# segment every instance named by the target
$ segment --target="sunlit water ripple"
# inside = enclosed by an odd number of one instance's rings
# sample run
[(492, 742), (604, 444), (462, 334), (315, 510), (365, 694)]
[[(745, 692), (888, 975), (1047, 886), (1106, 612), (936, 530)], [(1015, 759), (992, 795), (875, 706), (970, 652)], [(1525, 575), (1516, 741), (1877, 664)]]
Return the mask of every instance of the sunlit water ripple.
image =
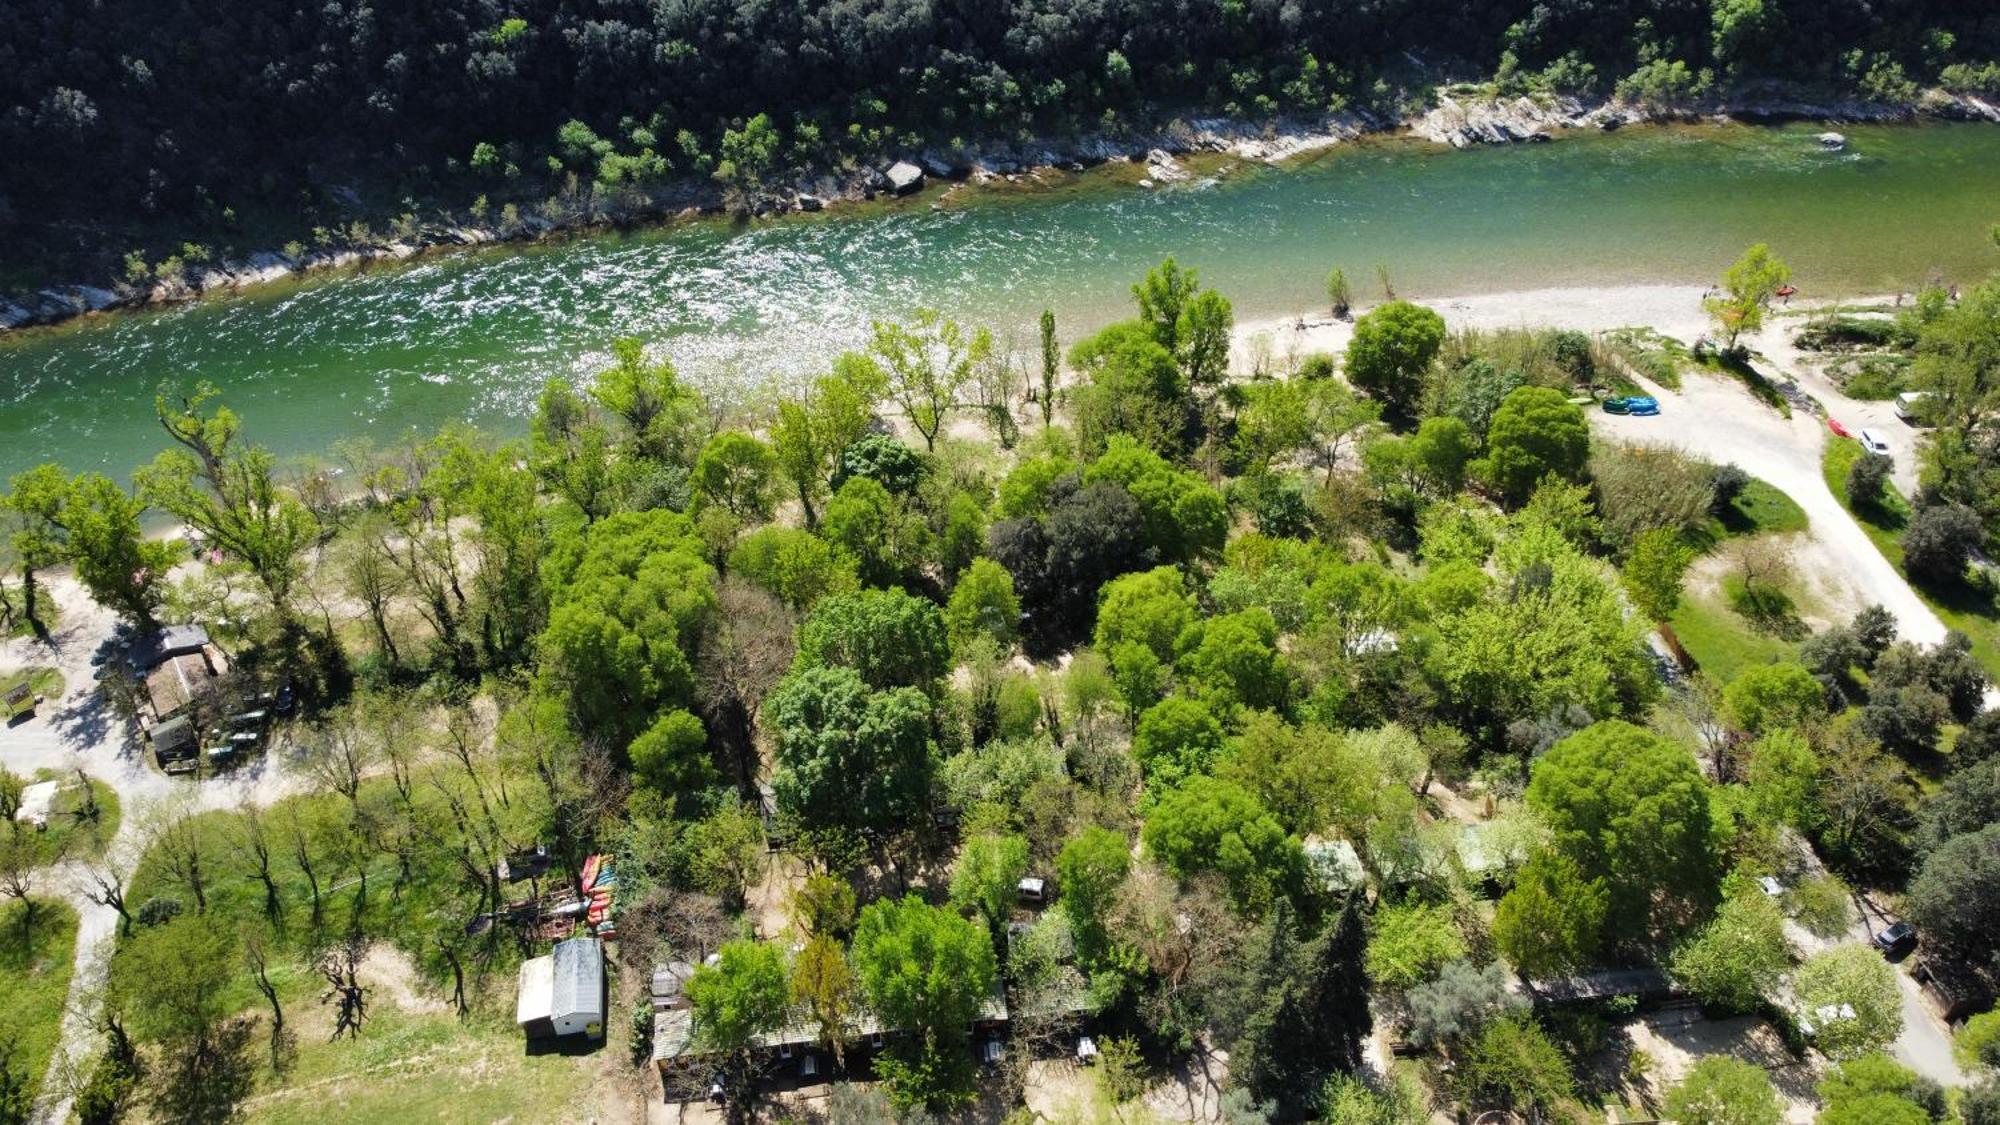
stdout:
[(161, 446), (151, 396), (162, 379), (207, 378), (221, 385), (258, 439), (289, 455), (325, 451), (338, 438), (365, 434), (381, 442), (458, 419), (519, 433), (541, 382), (554, 374), (586, 379), (615, 335), (640, 335), (706, 386), (739, 395), (813, 371), (837, 350), (861, 343), (869, 321), (933, 304), (1026, 346), (1041, 307), (1055, 309), (1066, 340), (1124, 313), (1132, 279), (1170, 253), (1234, 299), (1240, 317), (1281, 315), (1319, 304), (1324, 273), (1339, 263), (1362, 290), (1372, 287), (1375, 263), (1388, 263), (1402, 292), (1423, 295), (1574, 285), (1709, 280), (1749, 241), (1767, 240), (1792, 263), (1809, 295), (1909, 288), (1930, 273), (1970, 280), (1992, 265), (1984, 230), (2000, 213), (2000, 128), (1956, 126), (1853, 127), (1848, 153), (1820, 153), (1811, 127), (1651, 129), (1466, 153), (1396, 142), (1354, 145), (1287, 172), (1249, 168), (1152, 192), (1110, 187), (1014, 196), (937, 212), (915, 202), (887, 212), (797, 217), (735, 231), (719, 223), (431, 258), (413, 265), (283, 285), (161, 313), (106, 318), (0, 342), (0, 474), (44, 460), (124, 474)]

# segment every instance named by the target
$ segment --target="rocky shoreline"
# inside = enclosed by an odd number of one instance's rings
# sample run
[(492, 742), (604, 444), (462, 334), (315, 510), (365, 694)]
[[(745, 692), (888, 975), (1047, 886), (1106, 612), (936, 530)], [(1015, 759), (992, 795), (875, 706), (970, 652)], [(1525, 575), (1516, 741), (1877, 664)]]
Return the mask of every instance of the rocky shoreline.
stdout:
[(1587, 103), (1574, 98), (1459, 99), (1443, 93), (1425, 113), (1397, 119), (1362, 113), (1341, 114), (1320, 120), (1257, 124), (1226, 118), (1194, 118), (1134, 137), (1089, 136), (1065, 141), (999, 144), (971, 154), (932, 149), (884, 167), (817, 176), (747, 199), (728, 200), (712, 185), (676, 184), (655, 191), (584, 197), (512, 215), (504, 222), (465, 221), (422, 225), (396, 239), (295, 254), (267, 250), (239, 260), (189, 267), (176, 277), (136, 284), (120, 281), (52, 287), (0, 300), (0, 334), (114, 311), (183, 303), (205, 295), (234, 292), (300, 275), (359, 269), (439, 251), (736, 212), (758, 215), (804, 212), (920, 192), (929, 180), (984, 182), (1032, 178), (1051, 168), (1074, 172), (1115, 161), (1143, 165), (1142, 189), (1187, 178), (1176, 157), (1196, 153), (1226, 153), (1245, 160), (1274, 163), (1372, 134), (1400, 133), (1456, 148), (1551, 141), (1563, 132), (1673, 120), (1881, 122), (1928, 118), (2000, 122), (2000, 103), (1933, 89), (1911, 104), (1805, 101), (1780, 97), (1719, 103), (1699, 110), (1664, 109), (1610, 101)]

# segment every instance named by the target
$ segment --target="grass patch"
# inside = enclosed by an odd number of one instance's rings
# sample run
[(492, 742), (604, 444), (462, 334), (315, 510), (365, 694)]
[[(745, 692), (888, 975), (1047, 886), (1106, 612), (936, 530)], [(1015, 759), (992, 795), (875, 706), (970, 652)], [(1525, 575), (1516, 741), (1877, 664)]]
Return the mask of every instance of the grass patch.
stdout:
[(1687, 348), (1678, 341), (1649, 328), (1627, 327), (1603, 333), (1599, 339), (1604, 350), (1646, 379), (1668, 390), (1679, 391), (1682, 385), (1682, 370), (1693, 361)]
[(1783, 534), (1807, 531), (1808, 518), (1802, 507), (1786, 493), (1765, 481), (1754, 477), (1736, 497), (1720, 521), (1731, 535)]
[(60, 697), (64, 688), (64, 679), (59, 670), (44, 666), (31, 666), (0, 676), (0, 696), (24, 682), (28, 684), (32, 693), (46, 697), (52, 700)]
[(121, 817), (121, 805), (116, 792), (102, 780), (90, 777), (88, 788), (75, 784), (76, 773), (62, 774), (44, 770), (37, 773), (35, 781), (56, 781), (63, 785), (53, 802), (45, 830), (34, 834), (39, 864), (52, 864), (64, 858), (93, 860), (101, 856), (118, 829)]
[(1891, 399), (1908, 389), (1906, 378), (1910, 362), (1908, 357), (1891, 355), (1866, 355), (1841, 361), (1827, 367), (1827, 373), (1835, 379), (1848, 397), (1859, 400), (1880, 401)]
[(603, 1097), (617, 1097), (622, 1083), (606, 1081), (600, 1073), (607, 1058), (623, 1058), (623, 1048), (609, 1042), (593, 1054), (570, 1056), (561, 1052), (527, 1055), (519, 1031), (503, 1013), (476, 1014), (464, 1022), (449, 1014), (415, 1014), (397, 1011), (384, 1002), (355, 1041), (327, 1042), (317, 1036), (302, 1038), (293, 1066), (282, 1078), (282, 1085), (251, 1100), (245, 1119), (275, 1125), (319, 1125), (327, 1121), (576, 1121), (605, 1115), (588, 1110)]
[(1777, 410), (1786, 418), (1791, 417), (1791, 404), (1772, 382), (1755, 368), (1747, 357), (1735, 357), (1716, 352), (1705, 352), (1698, 359), (1702, 366), (1711, 371), (1736, 380), (1744, 385), (1756, 399)]
[[(1858, 441), (1850, 438), (1830, 437), (1822, 453), (1822, 474), (1828, 488), (1854, 518), (1871, 541), (1900, 574), (1903, 570), (1902, 535), (1910, 517), (1910, 506), (1892, 484), (1885, 483), (1881, 502), (1858, 509), (1850, 502), (1845, 482), (1852, 466), (1864, 453)], [(1991, 595), (1962, 582), (1945, 591), (1913, 582), (1911, 588), (1948, 628), (1959, 631), (1971, 638), (1973, 654), (1990, 676), (2000, 681), (2000, 606)]]
[(1795, 659), (1799, 645), (1783, 637), (1757, 631), (1729, 606), (1722, 591), (1705, 591), (1699, 594), (1685, 594), (1669, 623), (1688, 654), (1717, 683), (1727, 683), (1751, 667)]
[(1720, 516), (1710, 518), (1699, 527), (1684, 534), (1684, 541), (1698, 555), (1712, 552), (1728, 539), (1766, 534), (1786, 534), (1806, 531), (1809, 520), (1802, 508), (1786, 493), (1765, 481), (1753, 477)]
[(77, 917), (71, 908), (55, 900), (37, 899), (33, 926), (23, 931), (24, 904), (12, 900), (0, 909), (0, 998), (0, 1038), (12, 1038), (17, 1050), (16, 1065), (28, 1073), (31, 1092), (39, 1089), (58, 1039), (73, 967)]
[[(25, 617), (22, 601), (22, 591), (19, 583), (8, 583), (5, 587), (5, 597), (12, 607), (12, 618), (5, 629), (0, 629), (0, 636), (19, 637), (32, 637), (36, 634)], [(52, 634), (58, 629), (61, 618), (60, 607), (44, 585), (38, 588), (37, 614)]]

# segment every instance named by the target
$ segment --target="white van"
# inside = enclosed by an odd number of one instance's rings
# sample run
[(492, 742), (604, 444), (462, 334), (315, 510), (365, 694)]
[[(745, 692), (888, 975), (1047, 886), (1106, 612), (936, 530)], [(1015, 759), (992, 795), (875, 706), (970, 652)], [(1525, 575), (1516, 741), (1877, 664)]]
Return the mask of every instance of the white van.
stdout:
[(1891, 455), (1891, 449), (1888, 443), (1877, 433), (1870, 429), (1865, 428), (1860, 430), (1858, 436), (1861, 443), (1868, 452), (1885, 455)]
[(1899, 393), (1896, 397), (1894, 409), (1898, 417), (1908, 424), (1919, 426), (1929, 425), (1924, 418), (1924, 412), (1921, 405), (1929, 396), (1929, 392), (1916, 391)]

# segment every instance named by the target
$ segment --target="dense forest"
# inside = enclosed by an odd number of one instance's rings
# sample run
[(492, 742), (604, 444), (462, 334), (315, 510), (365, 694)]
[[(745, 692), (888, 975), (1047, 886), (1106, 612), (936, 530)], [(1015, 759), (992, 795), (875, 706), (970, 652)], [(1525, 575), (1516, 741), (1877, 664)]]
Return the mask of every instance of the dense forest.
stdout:
[(1676, 103), (1782, 81), (1891, 101), (1910, 100), (1921, 83), (1989, 91), (2000, 85), (2000, 21), (1982, 6), (1927, 0), (1587, 0), (1444, 3), (1430, 0), (1142, 0), (1119, 3), (665, 3), (456, 0), (411, 6), (261, 0), (232, 6), (227, 21), (202, 4), (111, 0), (89, 5), (16, 5), (0, 50), (0, 243), (29, 258), (112, 262), (162, 228), (197, 234), (193, 251), (270, 249), (361, 213), (379, 219), (487, 198), (542, 201), (574, 175), (586, 190), (717, 179), (739, 185), (918, 149), (1120, 129), (1178, 114), (1224, 113), (1251, 120), (1352, 109), (1398, 112), (1445, 78), (1494, 79), (1497, 91), (1558, 90)]

